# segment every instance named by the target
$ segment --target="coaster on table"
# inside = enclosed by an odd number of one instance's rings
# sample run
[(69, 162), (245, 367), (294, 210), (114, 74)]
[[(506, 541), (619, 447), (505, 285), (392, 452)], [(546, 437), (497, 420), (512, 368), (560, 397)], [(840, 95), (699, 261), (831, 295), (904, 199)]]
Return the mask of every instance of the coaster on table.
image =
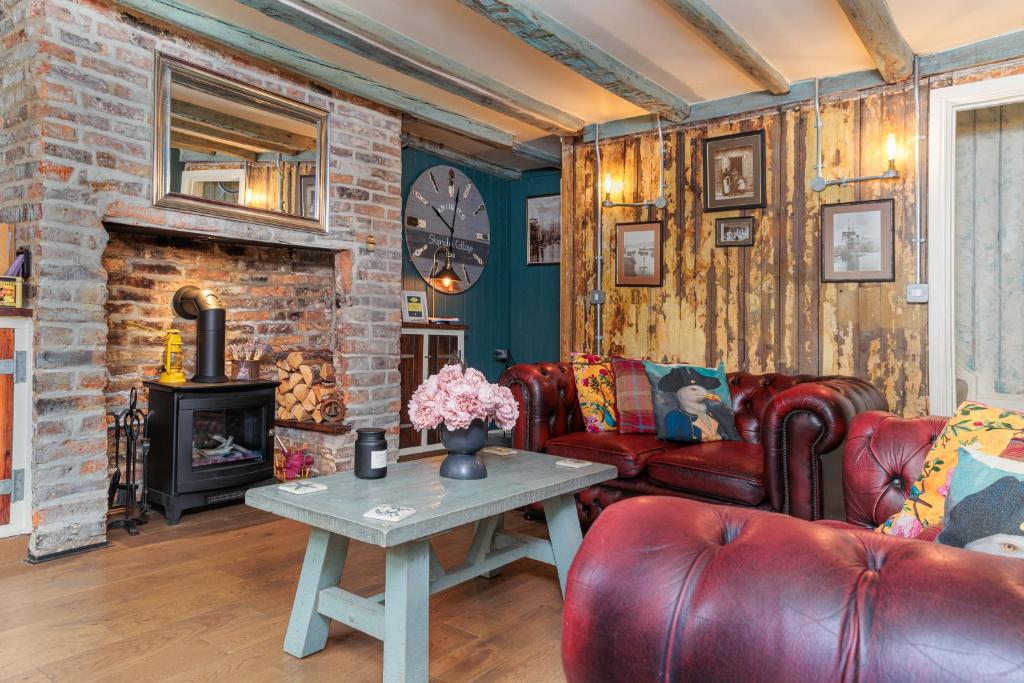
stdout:
[(323, 491), (327, 489), (326, 485), (320, 483), (300, 481), (296, 481), (277, 486), (279, 490), (296, 495), (303, 495)]
[(559, 466), (577, 469), (585, 467), (591, 464), (591, 462), (577, 459), (566, 459), (558, 460), (555, 464)]
[(385, 504), (381, 504), (363, 514), (363, 517), (373, 519), (390, 522), (396, 522), (412, 515), (417, 511), (413, 508), (397, 505)]
[(501, 456), (514, 454), (518, 452), (518, 450), (512, 448), (493, 446), (482, 449), (482, 452)]

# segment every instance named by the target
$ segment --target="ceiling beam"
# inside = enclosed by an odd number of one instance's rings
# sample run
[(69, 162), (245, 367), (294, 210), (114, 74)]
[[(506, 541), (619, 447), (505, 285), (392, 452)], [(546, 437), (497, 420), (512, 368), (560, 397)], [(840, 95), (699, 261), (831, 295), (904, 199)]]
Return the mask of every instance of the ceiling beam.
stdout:
[(211, 16), (176, 0), (116, 0), (119, 6), (179, 30), (184, 30), (208, 40), (218, 47), (231, 49), (254, 58), (273, 64), (322, 84), (378, 103), (454, 132), (501, 148), (512, 148), (513, 134), (398, 91), (362, 75), (345, 69), (263, 35), (240, 27), (234, 23)]
[(900, 32), (889, 10), (885, 0), (837, 0), (864, 46), (876, 65), (884, 80), (890, 84), (909, 78), (913, 70), (913, 51)]
[(584, 121), (508, 86), (397, 32), (336, 0), (317, 0), (316, 5), (296, 0), (237, 0), (242, 4), (358, 55), (493, 110), (514, 118), (546, 132), (558, 135), (575, 134), (583, 127)]
[(652, 113), (660, 114), (664, 119), (677, 122), (683, 120), (689, 112), (689, 104), (683, 99), (649, 79), (548, 15), (538, 10), (525, 0), (458, 0), (464, 5), (475, 11), (520, 39), (612, 93)]
[(250, 147), (263, 151), (281, 152), (290, 156), (298, 155), (302, 151), (293, 146), (282, 145), (274, 142), (227, 130), (217, 126), (209, 125), (177, 116), (171, 116), (171, 129), (246, 147)]
[(257, 156), (256, 152), (227, 144), (222, 142), (196, 136), (171, 130), (170, 146), (207, 154), (224, 153), (242, 159), (256, 161)]
[(234, 134), (239, 137), (248, 139), (247, 145), (256, 140), (262, 148), (276, 151), (315, 150), (317, 146), (316, 138), (290, 132), (283, 129), (254, 122), (182, 100), (172, 100), (171, 105), (172, 119), (185, 120), (196, 125), (220, 130), (224, 134)]
[(545, 164), (550, 167), (557, 168), (561, 168), (562, 164), (562, 159), (560, 154), (552, 153), (534, 146), (516, 141), (513, 146), (513, 153), (522, 158)]
[(408, 147), (432, 154), (438, 157), (476, 169), (495, 176), (510, 180), (519, 180), (522, 175), (520, 171), (496, 164), (444, 145), (415, 136), (404, 132), (401, 137), (403, 147)]
[(790, 86), (786, 78), (778, 71), (713, 9), (703, 0), (665, 0), (666, 4), (690, 24), (745, 73), (766, 90), (777, 95), (789, 92)]

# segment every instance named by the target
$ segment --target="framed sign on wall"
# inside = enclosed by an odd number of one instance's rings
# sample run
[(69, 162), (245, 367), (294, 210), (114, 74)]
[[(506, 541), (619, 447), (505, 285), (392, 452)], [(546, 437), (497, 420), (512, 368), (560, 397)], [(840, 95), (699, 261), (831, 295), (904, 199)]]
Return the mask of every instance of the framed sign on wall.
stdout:
[(490, 226), (487, 208), (479, 190), (463, 172), (449, 165), (438, 165), (425, 170), (411, 185), (406, 203), (403, 222), (406, 244), (412, 264), (428, 284), (439, 291), (450, 294), (464, 292), (479, 280), (486, 266), (490, 248)]

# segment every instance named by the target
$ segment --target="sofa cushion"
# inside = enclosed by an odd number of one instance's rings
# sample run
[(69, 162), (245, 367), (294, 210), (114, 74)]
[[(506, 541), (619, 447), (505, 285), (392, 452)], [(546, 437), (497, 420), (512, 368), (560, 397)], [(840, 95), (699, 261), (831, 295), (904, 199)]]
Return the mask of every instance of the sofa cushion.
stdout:
[(545, 452), (551, 455), (574, 458), (616, 466), (620, 477), (634, 477), (642, 473), (651, 455), (677, 446), (657, 439), (654, 435), (642, 434), (623, 434), (616, 432), (572, 432), (546, 441)]
[(571, 357), (572, 369), (576, 385), (578, 399), (584, 420), (586, 432), (618, 431), (618, 418), (615, 389), (615, 378), (610, 357), (587, 354), (573, 353)]
[(764, 455), (760, 446), (744, 442), (716, 441), (683, 446), (660, 452), (650, 457), (647, 464), (647, 475), (652, 481), (678, 489), (696, 492), (719, 499), (733, 501), (747, 505), (756, 505), (766, 498), (763, 473)]

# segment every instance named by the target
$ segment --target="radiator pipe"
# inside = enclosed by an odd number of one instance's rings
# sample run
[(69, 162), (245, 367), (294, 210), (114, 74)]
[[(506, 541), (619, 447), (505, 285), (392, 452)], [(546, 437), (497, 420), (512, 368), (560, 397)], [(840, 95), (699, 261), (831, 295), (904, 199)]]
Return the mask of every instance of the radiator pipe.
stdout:
[(191, 381), (201, 383), (220, 383), (228, 381), (225, 371), (225, 332), (226, 312), (219, 298), (211, 290), (201, 290), (197, 287), (189, 285), (180, 288), (173, 297), (172, 306), (175, 313), (188, 320), (197, 320), (196, 365), (196, 373)]

